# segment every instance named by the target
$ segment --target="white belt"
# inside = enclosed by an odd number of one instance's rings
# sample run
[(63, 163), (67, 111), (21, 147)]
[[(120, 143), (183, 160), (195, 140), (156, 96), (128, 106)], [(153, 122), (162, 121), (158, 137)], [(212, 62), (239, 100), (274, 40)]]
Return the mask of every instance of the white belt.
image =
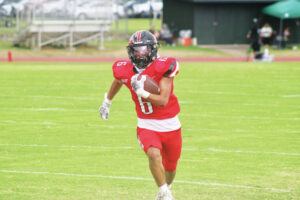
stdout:
[(144, 119), (138, 118), (138, 120), (137, 127), (147, 129), (159, 132), (166, 132), (178, 130), (180, 127), (181, 129), (181, 124), (177, 115), (175, 117), (161, 120), (151, 119)]

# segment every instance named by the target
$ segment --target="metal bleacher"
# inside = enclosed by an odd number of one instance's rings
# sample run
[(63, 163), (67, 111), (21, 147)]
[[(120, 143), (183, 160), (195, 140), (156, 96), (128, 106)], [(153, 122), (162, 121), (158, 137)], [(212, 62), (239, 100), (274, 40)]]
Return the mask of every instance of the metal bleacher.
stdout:
[[(29, 4), (22, 10), (17, 13), (17, 27), (18, 31), (14, 41), (15, 45), (30, 47), (36, 49), (40, 49), (44, 46), (49, 45), (58, 45), (72, 49), (73, 49), (78, 45), (94, 40), (98, 42), (98, 49), (104, 49), (104, 34), (109, 31), (113, 21), (112, 1), (106, 0), (97, 0), (84, 2), (79, 0), (75, 1), (75, 7), (74, 4), (74, 0), (70, 4), (70, 0), (51, 0), (52, 6), (56, 3), (57, 9), (53, 9), (52, 13), (44, 8), (47, 8), (49, 2), (43, 2), (43, 4)], [(84, 8), (77, 6), (82, 4)], [(95, 5), (100, 5), (99, 9)], [(85, 14), (84, 10), (89, 10)], [(60, 5), (61, 1), (64, 4)]]

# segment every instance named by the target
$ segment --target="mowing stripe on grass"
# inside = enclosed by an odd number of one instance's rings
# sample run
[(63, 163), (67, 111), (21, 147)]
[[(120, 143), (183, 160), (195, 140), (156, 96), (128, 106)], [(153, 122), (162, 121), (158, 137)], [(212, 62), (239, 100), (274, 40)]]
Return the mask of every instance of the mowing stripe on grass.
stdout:
[[(82, 174), (72, 173), (56, 172), (34, 171), (12, 170), (4, 169), (0, 171), (2, 173), (24, 174), (39, 175), (44, 175), (61, 176), (76, 177), (93, 178), (112, 179), (121, 180), (142, 181), (153, 181), (153, 179), (149, 178), (142, 177), (126, 176), (114, 176), (110, 175), (92, 174)], [(280, 193), (289, 193), (292, 191), (288, 189), (277, 188), (267, 187), (251, 186), (247, 185), (231, 184), (222, 183), (205, 181), (198, 181), (180, 180), (176, 180), (175, 183), (183, 184), (196, 185), (201, 185), (211, 187), (219, 188), (223, 187), (240, 189), (257, 190), (261, 190), (269, 192)]]

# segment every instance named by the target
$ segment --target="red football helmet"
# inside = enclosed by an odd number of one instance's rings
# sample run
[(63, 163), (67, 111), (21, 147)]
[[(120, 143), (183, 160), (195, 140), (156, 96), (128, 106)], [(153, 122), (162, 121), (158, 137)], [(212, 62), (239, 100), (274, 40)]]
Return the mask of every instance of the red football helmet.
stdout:
[(130, 37), (128, 46), (127, 47), (128, 56), (132, 62), (137, 68), (142, 69), (146, 68), (153, 60), (157, 58), (158, 44), (156, 37), (151, 33), (150, 32), (145, 30), (141, 30), (136, 32)]

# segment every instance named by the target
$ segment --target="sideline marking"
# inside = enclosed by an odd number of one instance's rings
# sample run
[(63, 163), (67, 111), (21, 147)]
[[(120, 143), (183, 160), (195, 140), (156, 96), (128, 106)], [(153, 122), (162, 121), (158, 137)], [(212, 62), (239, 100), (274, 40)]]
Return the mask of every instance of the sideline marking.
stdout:
[[(22, 57), (17, 57), (13, 58), (14, 63), (15, 62), (49, 62), (47, 63), (56, 62), (54, 63), (61, 62), (65, 62), (69, 63), (72, 62), (83, 63), (81, 62), (88, 63), (110, 62), (109, 63), (116, 61), (115, 60), (114, 58), (98, 57), (89, 57), (85, 58), (71, 57), (25, 57), (20, 56)], [(180, 57), (177, 59), (181, 62), (242, 62), (249, 63), (248, 58), (244, 56), (236, 57), (203, 57), (204, 56), (196, 57)], [(275, 57), (273, 62), (300, 62), (300, 57), (294, 56), (296, 57)], [(8, 60), (4, 57), (0, 57), (0, 61), (8, 62), (6, 61)], [(128, 58), (123, 58), (126, 59)], [(252, 63), (254, 62), (249, 62)]]
[[(24, 174), (45, 175), (65, 176), (72, 177), (82, 177), (99, 178), (108, 179), (123, 180), (144, 181), (153, 181), (153, 179), (149, 178), (140, 177), (126, 176), (114, 176), (110, 175), (92, 174), (83, 174), (71, 173), (55, 172), (39, 171), (41, 172), (31, 171), (11, 170), (7, 170), (3, 169), (5, 170), (0, 170), (1, 173), (5, 173)], [(181, 184), (198, 185), (210, 186), (219, 187), (223, 187), (234, 188), (256, 190), (263, 190), (276, 193), (289, 193), (292, 191), (288, 189), (263, 187), (255, 186), (242, 185), (234, 184), (230, 184), (214, 182), (202, 181), (177, 180), (174, 182), (177, 183)]]

